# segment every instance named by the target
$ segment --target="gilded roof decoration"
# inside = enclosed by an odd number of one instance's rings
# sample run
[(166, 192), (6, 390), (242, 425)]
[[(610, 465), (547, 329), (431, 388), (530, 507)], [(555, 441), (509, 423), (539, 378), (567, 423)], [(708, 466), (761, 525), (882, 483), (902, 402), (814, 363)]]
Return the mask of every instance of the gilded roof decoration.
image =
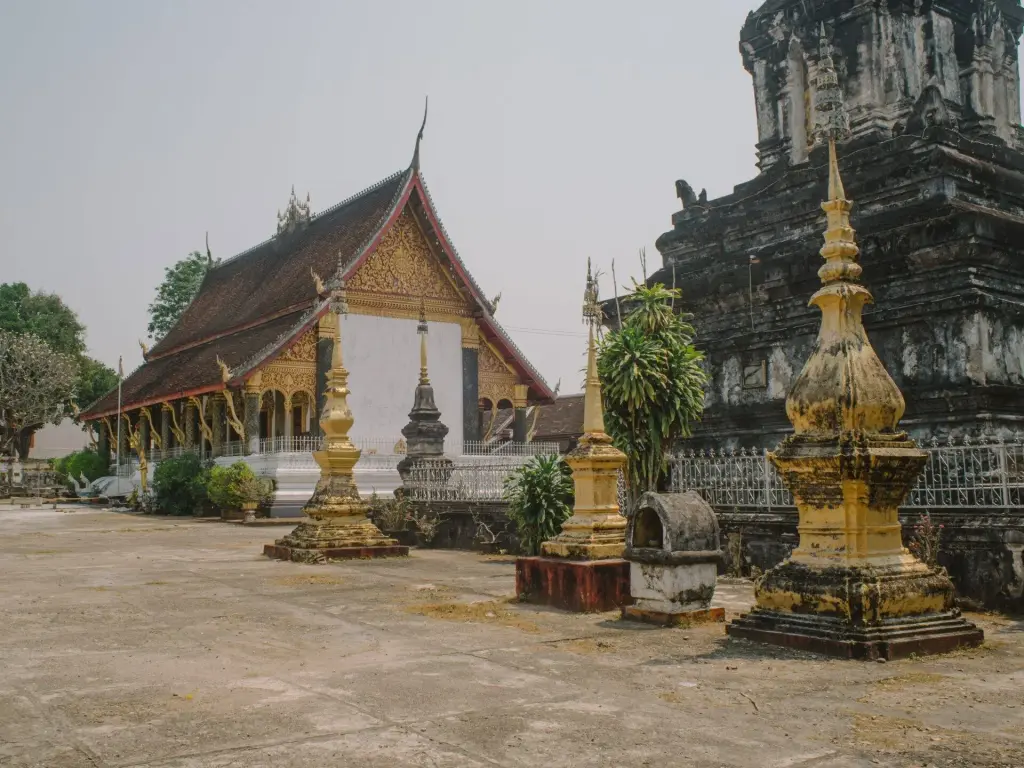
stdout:
[(310, 198), (308, 192), (305, 202), (300, 201), (297, 197), (293, 186), (288, 204), (284, 212), (278, 211), (277, 218), (278, 218), (277, 231), (278, 235), (290, 233), (300, 226), (309, 222), (311, 218), (310, 205)]

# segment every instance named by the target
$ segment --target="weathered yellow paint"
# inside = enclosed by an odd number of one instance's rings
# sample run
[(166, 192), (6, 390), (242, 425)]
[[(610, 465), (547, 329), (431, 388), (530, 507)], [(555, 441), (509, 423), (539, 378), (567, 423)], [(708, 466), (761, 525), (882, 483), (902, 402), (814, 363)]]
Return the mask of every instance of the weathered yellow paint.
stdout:
[(862, 321), (862, 308), (873, 299), (869, 291), (857, 282), (863, 270), (856, 261), (859, 251), (849, 217), (852, 204), (846, 201), (833, 140), (830, 144), (829, 200), (822, 206), (829, 223), (821, 253), (826, 262), (818, 272), (824, 286), (810, 299), (822, 312), (820, 330), (814, 348), (786, 401), (786, 410), (795, 432), (770, 456), (797, 503), (799, 543), (790, 558), (757, 581), (756, 596), (758, 609), (833, 617), (859, 624), (875, 624), (889, 618), (922, 616), (952, 609), (954, 588), (944, 572), (921, 564), (903, 547), (897, 509), (914, 484), (926, 457), (897, 427), (905, 407), (902, 395), (869, 343)]
[(597, 373), (596, 354), (593, 326), (590, 327), (587, 374), (584, 407), (584, 434), (575, 450), (569, 453), (566, 460), (572, 470), (575, 489), (575, 503), (572, 517), (564, 523), (561, 532), (553, 539), (542, 544), (542, 555), (584, 560), (598, 560), (622, 557), (625, 546), (626, 520), (619, 514), (618, 493), (618, 472), (626, 464), (626, 456), (612, 445), (612, 441), (604, 430), (600, 380)]

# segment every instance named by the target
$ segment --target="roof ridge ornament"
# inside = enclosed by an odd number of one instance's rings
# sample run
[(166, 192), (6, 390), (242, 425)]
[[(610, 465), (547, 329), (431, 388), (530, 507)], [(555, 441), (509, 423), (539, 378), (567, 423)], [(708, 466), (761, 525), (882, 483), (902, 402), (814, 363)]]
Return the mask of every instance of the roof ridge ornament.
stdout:
[(277, 231), (278, 235), (290, 233), (300, 226), (309, 222), (311, 218), (310, 205), (310, 196), (308, 192), (305, 202), (298, 200), (293, 184), (287, 207), (283, 213), (279, 210), (277, 216), (278, 220)]
[(422, 123), (416, 138), (414, 153), (411, 165), (412, 170), (419, 171), (420, 167), (420, 145), (423, 138), (428, 113), (429, 97), (425, 95), (425, 103)]

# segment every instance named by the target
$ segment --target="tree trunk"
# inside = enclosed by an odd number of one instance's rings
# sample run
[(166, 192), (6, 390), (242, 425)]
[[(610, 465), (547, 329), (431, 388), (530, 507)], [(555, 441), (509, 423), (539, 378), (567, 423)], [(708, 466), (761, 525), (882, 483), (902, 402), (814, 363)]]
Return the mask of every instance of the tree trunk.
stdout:
[(20, 460), (23, 462), (27, 460), (29, 456), (31, 439), (37, 428), (35, 427), (26, 427), (19, 431), (18, 435), (16, 436), (14, 446)]

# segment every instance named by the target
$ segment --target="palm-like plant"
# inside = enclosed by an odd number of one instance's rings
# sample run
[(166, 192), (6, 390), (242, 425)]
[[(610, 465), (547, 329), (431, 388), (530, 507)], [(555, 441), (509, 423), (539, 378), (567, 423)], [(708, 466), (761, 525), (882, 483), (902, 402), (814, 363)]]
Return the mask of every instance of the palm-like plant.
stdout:
[(532, 458), (513, 472), (504, 482), (504, 496), (509, 504), (509, 516), (516, 524), (519, 537), (527, 554), (538, 554), (541, 543), (554, 537), (560, 532), (563, 523), (571, 516), (574, 493), (571, 470), (561, 456), (540, 455)]
[(627, 455), (626, 487), (628, 503), (632, 506), (645, 491), (657, 490), (672, 442), (690, 435), (691, 423), (701, 417), (707, 376), (702, 366), (703, 356), (693, 345), (694, 329), (687, 321), (690, 316), (674, 312), (674, 304), (680, 294), (679, 289), (667, 289), (661, 284), (648, 286), (634, 282), (633, 307), (619, 330), (608, 333), (600, 345), (598, 363), (604, 402), (606, 427), (617, 447)]

